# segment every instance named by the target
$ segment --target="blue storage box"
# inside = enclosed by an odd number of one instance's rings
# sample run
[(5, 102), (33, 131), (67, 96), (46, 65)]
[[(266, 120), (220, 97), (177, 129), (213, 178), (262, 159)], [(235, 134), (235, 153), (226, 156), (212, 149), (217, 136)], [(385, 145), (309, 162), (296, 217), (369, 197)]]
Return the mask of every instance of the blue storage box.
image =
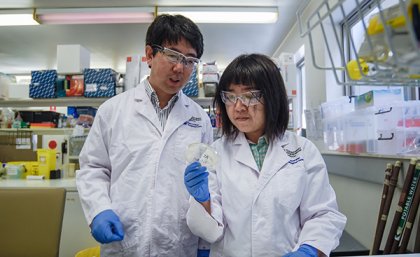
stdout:
[(86, 83), (85, 81), (85, 87), (84, 96), (87, 97), (110, 97), (115, 96), (116, 92), (116, 82), (112, 82), (108, 83), (104, 82)]
[(113, 97), (116, 93), (116, 77), (117, 73), (113, 70), (109, 68), (105, 68), (101, 69), (84, 69), (84, 76), (85, 88), (84, 97)]
[(85, 84), (92, 83), (106, 83), (115, 82), (116, 80), (116, 75), (117, 73), (113, 70), (109, 68), (97, 69), (93, 69), (87, 68), (89, 69), (84, 69), (84, 78)]
[(183, 88), (182, 90), (184, 94), (190, 97), (197, 97), (198, 95), (198, 87), (197, 70), (195, 66), (190, 77), (190, 79)]
[(71, 115), (75, 118), (78, 118), (80, 114), (81, 115), (90, 115), (94, 117), (95, 117), (97, 110), (97, 108), (86, 106), (77, 107), (75, 106), (68, 106), (67, 109), (67, 115)]
[(32, 98), (54, 98), (57, 96), (56, 93), (56, 89), (57, 71), (55, 70), (39, 70), (35, 71), (31, 71), (31, 82), (29, 86), (29, 96)]

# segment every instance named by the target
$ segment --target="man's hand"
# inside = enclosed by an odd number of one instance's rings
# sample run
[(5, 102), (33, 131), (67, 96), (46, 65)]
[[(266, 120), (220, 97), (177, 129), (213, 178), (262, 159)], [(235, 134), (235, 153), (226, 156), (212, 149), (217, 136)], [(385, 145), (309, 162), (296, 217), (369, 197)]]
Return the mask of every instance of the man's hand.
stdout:
[(96, 215), (91, 224), (91, 232), (94, 238), (99, 242), (103, 244), (109, 243), (115, 241), (121, 241), (124, 237), (124, 233), (123, 226), (115, 212), (111, 210), (105, 210)]

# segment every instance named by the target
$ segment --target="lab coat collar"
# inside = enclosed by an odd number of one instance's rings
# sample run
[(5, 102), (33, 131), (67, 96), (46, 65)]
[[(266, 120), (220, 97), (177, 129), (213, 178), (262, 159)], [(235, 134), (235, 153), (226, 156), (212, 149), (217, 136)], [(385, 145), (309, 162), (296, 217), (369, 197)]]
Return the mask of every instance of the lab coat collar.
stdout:
[(138, 113), (143, 116), (147, 118), (160, 133), (162, 134), (162, 127), (158, 117), (151, 101), (147, 94), (145, 89), (144, 80), (134, 89), (134, 94), (135, 108)]
[(258, 197), (260, 193), (268, 183), (273, 176), (278, 172), (280, 172), (283, 167), (290, 161), (291, 161), (291, 157), (285, 152), (284, 147), (288, 145), (289, 143), (287, 139), (289, 135), (285, 134), (283, 137), (274, 139), (270, 144), (262, 167), (260, 176), (258, 182), (257, 188), (258, 194), (256, 194), (254, 198), (254, 203)]
[(165, 131), (163, 131), (158, 117), (151, 101), (145, 90), (144, 81), (143, 81), (135, 88), (134, 95), (134, 100), (139, 104), (136, 108), (137, 112), (149, 119), (152, 124), (158, 129), (161, 134), (164, 134), (168, 137), (180, 126), (190, 119), (192, 115), (189, 110), (190, 102), (191, 101), (181, 90), (178, 94), (178, 99), (175, 104), (169, 116), (165, 127)]
[(282, 145), (287, 144), (284, 140), (284, 138), (277, 138), (274, 140), (269, 145), (268, 150), (261, 169), (261, 175), (260, 180), (268, 180), (285, 165), (289, 162), (290, 158), (284, 151)]
[(182, 125), (189, 120), (192, 116), (192, 115), (189, 110), (190, 103), (188, 102), (189, 98), (184, 94), (180, 91), (178, 94), (178, 99), (175, 104), (168, 118), (165, 129), (164, 134), (168, 135), (168, 136), (172, 134), (178, 127)]
[[(268, 179), (272, 176), (291, 159), (285, 152), (282, 146), (289, 144), (286, 139), (287, 135), (282, 136), (284, 137), (274, 139), (273, 141), (269, 143), (269, 147), (262, 166), (260, 174), (260, 180)], [(249, 143), (244, 134), (245, 133), (239, 133), (237, 137), (234, 139), (233, 144), (236, 149), (234, 150), (236, 151), (235, 160), (249, 167), (258, 172), (258, 168), (255, 161), (250, 148)]]
[(233, 140), (234, 149), (235, 153), (236, 151), (235, 160), (249, 167), (255, 171), (256, 173), (260, 173), (256, 163), (251, 151), (248, 141), (243, 133), (240, 132), (237, 137)]

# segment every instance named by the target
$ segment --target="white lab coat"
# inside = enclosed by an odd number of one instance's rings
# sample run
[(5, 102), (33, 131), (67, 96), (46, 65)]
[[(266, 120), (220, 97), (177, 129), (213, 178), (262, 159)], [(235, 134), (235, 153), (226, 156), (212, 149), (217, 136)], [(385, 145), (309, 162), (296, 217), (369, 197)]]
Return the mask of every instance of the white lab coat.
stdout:
[(76, 177), (78, 191), (88, 224), (90, 224), (95, 216), (103, 210), (112, 209), (116, 212), (124, 226), (124, 241), (101, 245), (101, 256), (134, 256), (138, 257), (161, 256), (196, 256), (198, 239), (189, 229), (186, 224), (186, 217), (189, 195), (183, 183), (184, 171), (187, 164), (183, 156), (188, 144), (197, 142), (212, 143), (213, 134), (209, 117), (199, 105), (181, 93), (168, 118), (164, 131), (162, 131), (161, 124), (142, 83), (138, 86), (110, 99), (100, 106), (89, 134), (80, 155), (81, 168)]
[(191, 197), (189, 210), (187, 214), (187, 223), (193, 233), (212, 243), (210, 256), (215, 257), (279, 257), (298, 248), (302, 244), (308, 244), (320, 250), (327, 255), (337, 246), (346, 222), (346, 217), (338, 211), (335, 193), (330, 185), (325, 164), (317, 148), (309, 141), (290, 132), (286, 132), (283, 138), (270, 143), (261, 171), (257, 167), (248, 142), (242, 132), (233, 142), (227, 142), (225, 138), (217, 140), (213, 145), (220, 157), (220, 162), (215, 172), (210, 170), (209, 183), (211, 199), (212, 218), (200, 204)]

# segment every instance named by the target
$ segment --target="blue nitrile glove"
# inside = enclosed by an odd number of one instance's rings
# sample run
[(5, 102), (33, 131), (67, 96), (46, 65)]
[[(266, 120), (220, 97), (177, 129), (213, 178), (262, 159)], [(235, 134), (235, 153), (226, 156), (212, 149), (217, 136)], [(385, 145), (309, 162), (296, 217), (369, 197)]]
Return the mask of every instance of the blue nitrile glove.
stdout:
[(291, 252), (283, 256), (284, 257), (317, 257), (318, 255), (318, 250), (310, 245), (304, 244), (300, 246), (297, 251)]
[(199, 202), (205, 202), (210, 199), (210, 195), (208, 185), (208, 173), (206, 167), (202, 166), (199, 162), (194, 162), (186, 167), (184, 175), (184, 183), (189, 193)]
[(91, 232), (94, 238), (99, 242), (103, 244), (109, 243), (115, 241), (121, 241), (124, 237), (124, 233), (123, 226), (115, 212), (109, 209), (110, 210), (105, 210), (96, 215), (91, 224)]
[(198, 249), (197, 253), (197, 257), (209, 257), (210, 250), (208, 250)]

